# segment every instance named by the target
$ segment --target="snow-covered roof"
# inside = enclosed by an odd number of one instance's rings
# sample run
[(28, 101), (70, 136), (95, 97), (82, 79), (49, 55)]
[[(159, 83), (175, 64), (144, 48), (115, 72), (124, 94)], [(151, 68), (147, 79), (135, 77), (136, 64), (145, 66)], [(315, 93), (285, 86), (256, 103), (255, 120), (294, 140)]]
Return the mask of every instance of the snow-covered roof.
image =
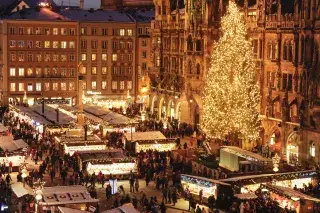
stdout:
[(59, 211), (62, 213), (89, 213), (91, 212), (80, 210), (75, 209), (64, 207), (58, 206)]
[(48, 187), (44, 187), (42, 191), (42, 195), (43, 199), (38, 203), (41, 205), (60, 205), (66, 204), (87, 203), (92, 203), (99, 202), (99, 200), (97, 199), (92, 198), (87, 190), (85, 186), (79, 185), (76, 185), (72, 186), (62, 186)]
[(268, 162), (272, 162), (272, 159), (262, 157), (261, 155), (245, 150), (238, 147), (232, 146), (222, 146), (221, 149), (222, 150), (227, 152), (238, 156), (246, 159), (250, 161), (255, 161)]
[(8, 150), (10, 152), (22, 149), (28, 147), (28, 143), (27, 145), (22, 139), (17, 140), (13, 140), (13, 137), (11, 136), (1, 136), (0, 139), (0, 147), (4, 150)]
[(6, 16), (2, 19), (10, 19), (21, 20), (19, 19), (28, 20), (68, 20), (68, 18), (66, 18), (63, 16), (46, 8), (42, 8), (38, 10), (37, 9), (29, 8), (7, 15), (9, 16)]
[(52, 123), (43, 117), (32, 110), (32, 108), (28, 107), (18, 106), (14, 106), (14, 108), (16, 108), (20, 110), (20, 114), (23, 113), (28, 117), (34, 121), (45, 125), (52, 124)]
[[(44, 114), (47, 119), (55, 123), (57, 123), (57, 113), (54, 108), (50, 105), (45, 105), (45, 112)], [(77, 117), (70, 114), (67, 114), (60, 110), (59, 113), (59, 124), (68, 124), (73, 121), (75, 121), (76, 118)], [(36, 104), (31, 107), (31, 109), (34, 111), (40, 114), (42, 114), (42, 106), (38, 104)]]
[(140, 212), (136, 210), (131, 203), (127, 203), (129, 204), (124, 204), (124, 205), (114, 209), (104, 211), (101, 213), (138, 213)]
[(33, 193), (31, 192), (33, 191), (28, 191), (27, 188), (24, 187), (23, 184), (24, 183), (19, 182), (11, 184), (11, 187), (16, 196), (19, 198), (25, 195)]
[(61, 10), (61, 15), (70, 20), (81, 21), (94, 21), (101, 22), (99, 21), (108, 22), (127, 22), (125, 23), (135, 22), (133, 19), (124, 12), (107, 10), (63, 10), (62, 12)]
[(132, 133), (124, 133), (125, 138), (131, 141), (135, 141), (152, 140), (157, 140), (166, 139), (166, 137), (159, 131), (151, 131), (149, 132), (135, 132), (131, 134)]

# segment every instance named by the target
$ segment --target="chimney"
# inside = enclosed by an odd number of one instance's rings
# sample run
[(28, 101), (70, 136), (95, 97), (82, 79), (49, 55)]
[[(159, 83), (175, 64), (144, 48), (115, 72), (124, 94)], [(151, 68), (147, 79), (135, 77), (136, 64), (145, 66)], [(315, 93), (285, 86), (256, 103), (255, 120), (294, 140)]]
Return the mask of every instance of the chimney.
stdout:
[(79, 5), (80, 9), (84, 9), (84, 0), (79, 0)]

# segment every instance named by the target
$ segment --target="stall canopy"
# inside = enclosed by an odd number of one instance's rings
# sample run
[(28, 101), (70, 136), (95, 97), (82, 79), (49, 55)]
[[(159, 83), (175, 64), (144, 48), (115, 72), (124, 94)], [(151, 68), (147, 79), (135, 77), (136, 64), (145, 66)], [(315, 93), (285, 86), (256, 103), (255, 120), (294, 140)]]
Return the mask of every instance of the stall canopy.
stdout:
[(108, 150), (102, 150), (84, 151), (79, 151), (79, 153), (78, 153), (80, 157), (84, 162), (89, 161), (109, 160), (114, 159), (122, 159), (126, 157), (121, 149), (112, 149)]
[(265, 158), (258, 154), (242, 149), (238, 147), (232, 146), (224, 146), (220, 148), (222, 150), (229, 153), (236, 155), (239, 157), (243, 158), (250, 161), (270, 162), (272, 162), (272, 159)]
[(244, 194), (235, 194), (234, 197), (238, 198), (240, 200), (245, 200), (256, 199), (258, 198), (257, 195), (256, 195), (252, 193), (246, 193)]
[(290, 172), (280, 173), (264, 174), (254, 175), (242, 176), (224, 179), (219, 180), (228, 183), (233, 183), (243, 185), (247, 185), (251, 184), (262, 183), (270, 182), (273, 180), (271, 179), (284, 180), (296, 179), (305, 178), (316, 177), (317, 175), (316, 171), (314, 170), (305, 170), (307, 171), (302, 171)]
[(28, 194), (32, 194), (32, 193), (31, 189), (29, 192), (23, 185), (23, 183), (19, 182), (11, 184), (12, 191), (13, 191), (18, 198), (23, 197), (23, 196)]
[(138, 213), (140, 212), (136, 210), (131, 203), (129, 203), (117, 208), (101, 212), (104, 213)]
[(132, 133), (125, 133), (124, 135), (126, 139), (133, 142), (136, 141), (140, 141), (157, 140), (163, 140), (167, 138), (159, 131), (151, 131), (149, 132), (135, 132), (131, 134)]
[(88, 142), (88, 143), (97, 141), (101, 142), (101, 140), (98, 136), (94, 135), (88, 135), (86, 141), (84, 136), (67, 136), (55, 137), (55, 139), (58, 143), (63, 144), (79, 143), (79, 142), (83, 143)]
[(44, 125), (52, 124), (52, 122), (51, 122), (45, 118), (40, 115), (42, 113), (38, 112), (38, 113), (32, 110), (34, 109), (26, 107), (20, 106), (13, 106), (15, 107), (11, 106), (14, 108), (18, 109), (20, 112), (20, 114), (22, 114), (28, 117), (35, 122), (39, 122), (37, 123)]
[(290, 188), (281, 186), (274, 185), (267, 183), (269, 184), (262, 184), (262, 187), (279, 194), (284, 194), (290, 197), (291, 198), (298, 198), (300, 199), (312, 201), (320, 203), (320, 199), (312, 197), (303, 193)]
[(8, 150), (10, 152), (20, 150), (28, 147), (28, 144), (26, 143), (21, 139), (17, 140), (13, 140), (13, 137), (11, 136), (1, 136), (0, 139), (0, 147), (4, 150)]
[(97, 199), (92, 198), (87, 190), (85, 186), (79, 185), (75, 185), (73, 186), (64, 186), (48, 187), (44, 187), (42, 191), (42, 196), (43, 198), (41, 202), (38, 203), (41, 205), (61, 205), (67, 204), (88, 203), (96, 203), (100, 201)]
[(91, 212), (80, 210), (70, 208), (64, 207), (59, 206), (58, 208), (61, 213), (89, 213)]
[(206, 183), (218, 184), (227, 186), (231, 186), (230, 184), (217, 180), (205, 178), (204, 177), (188, 175), (186, 174), (182, 174), (181, 177), (181, 179), (188, 182), (192, 182), (196, 181), (198, 184), (203, 185), (207, 185)]

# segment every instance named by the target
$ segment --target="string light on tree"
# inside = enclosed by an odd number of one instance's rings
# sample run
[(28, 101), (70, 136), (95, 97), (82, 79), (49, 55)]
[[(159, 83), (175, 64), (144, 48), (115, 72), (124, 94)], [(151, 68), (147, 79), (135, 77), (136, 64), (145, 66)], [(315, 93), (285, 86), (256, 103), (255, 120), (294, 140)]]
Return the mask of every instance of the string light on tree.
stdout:
[(259, 136), (260, 122), (258, 116), (258, 105), (260, 101), (259, 88), (256, 82), (256, 72), (251, 42), (246, 39), (246, 30), (242, 16), (234, 2), (230, 0), (226, 15), (222, 19), (221, 26), (222, 35), (218, 42), (214, 44), (211, 60), (211, 66), (206, 77), (205, 88), (203, 100), (203, 118), (201, 124), (202, 129), (206, 132), (208, 136), (215, 138), (223, 139), (227, 135), (234, 133), (239, 134), (242, 139), (256, 140)]

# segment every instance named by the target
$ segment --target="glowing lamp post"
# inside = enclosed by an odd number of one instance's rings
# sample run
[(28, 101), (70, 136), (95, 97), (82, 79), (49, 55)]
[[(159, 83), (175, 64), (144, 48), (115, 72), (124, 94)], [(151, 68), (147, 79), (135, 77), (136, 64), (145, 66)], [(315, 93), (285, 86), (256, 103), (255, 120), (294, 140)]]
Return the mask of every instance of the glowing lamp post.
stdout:
[(273, 166), (273, 170), (274, 172), (278, 172), (279, 171), (279, 167), (280, 157), (279, 158), (278, 154), (274, 154), (276, 155), (272, 158)]

